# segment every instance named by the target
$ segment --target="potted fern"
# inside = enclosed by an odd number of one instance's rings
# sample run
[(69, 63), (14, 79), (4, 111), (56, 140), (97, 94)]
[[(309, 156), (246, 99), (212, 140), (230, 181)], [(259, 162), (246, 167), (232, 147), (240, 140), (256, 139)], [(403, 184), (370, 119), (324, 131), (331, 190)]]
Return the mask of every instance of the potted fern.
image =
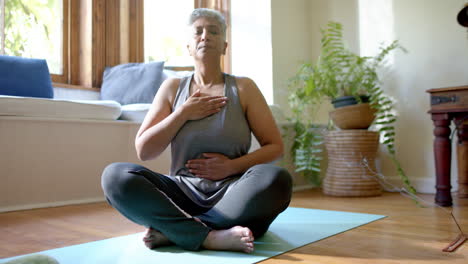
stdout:
[[(296, 136), (291, 149), (297, 172), (302, 173), (312, 184), (320, 185), (321, 158), (323, 135), (318, 126), (314, 124), (314, 118), (321, 103), (325, 100), (329, 100), (334, 104), (336, 109), (330, 113), (331, 120), (329, 121), (328, 130), (333, 129), (340, 119), (347, 121), (354, 119), (346, 115), (356, 111), (359, 116), (366, 116), (368, 124), (356, 128), (367, 129), (372, 122), (380, 134), (381, 140), (386, 147), (401, 179), (410, 192), (415, 193), (415, 189), (413, 188), (395, 156), (394, 144), (395, 140), (395, 129), (393, 125), (396, 120), (392, 100), (381, 90), (378, 70), (385, 64), (385, 60), (391, 52), (397, 49), (405, 51), (403, 47), (396, 40), (386, 47), (382, 47), (377, 55), (372, 57), (359, 56), (348, 49), (345, 45), (342, 34), (343, 28), (341, 24), (336, 22), (329, 22), (326, 28), (321, 30), (322, 35), (320, 56), (315, 64), (309, 63), (304, 63), (290, 80), (290, 90), (289, 103), (293, 114), (290, 119), (293, 123), (293, 129)], [(357, 107), (369, 110), (349, 111)], [(342, 112), (339, 108), (347, 108)]]

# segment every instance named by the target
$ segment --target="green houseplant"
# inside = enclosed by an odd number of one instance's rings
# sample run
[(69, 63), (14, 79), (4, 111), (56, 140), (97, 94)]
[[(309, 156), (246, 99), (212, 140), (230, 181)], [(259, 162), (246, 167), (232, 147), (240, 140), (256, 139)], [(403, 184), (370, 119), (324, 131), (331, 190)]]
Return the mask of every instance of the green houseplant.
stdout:
[[(344, 97), (351, 98), (356, 104), (369, 102), (370, 107), (374, 109), (375, 117), (373, 123), (380, 133), (383, 144), (387, 147), (388, 152), (397, 169), (398, 174), (411, 194), (416, 192), (395, 156), (394, 144), (395, 140), (395, 129), (393, 125), (396, 120), (392, 100), (382, 91), (378, 71), (385, 63), (385, 60), (390, 53), (396, 49), (405, 50), (396, 40), (386, 47), (382, 47), (377, 55), (372, 57), (359, 56), (348, 49), (345, 45), (342, 34), (343, 28), (341, 24), (336, 22), (329, 22), (326, 28), (321, 30), (322, 35), (320, 56), (315, 64), (304, 63), (290, 80), (290, 90), (289, 103), (293, 114), (290, 120), (293, 124), (293, 129), (296, 136), (291, 149), (297, 172), (301, 173), (311, 182), (316, 185), (320, 185), (320, 166), (322, 150), (319, 146), (323, 143), (323, 137), (318, 126), (313, 123), (318, 108), (324, 100), (339, 101)], [(327, 129), (332, 129), (331, 121)]]

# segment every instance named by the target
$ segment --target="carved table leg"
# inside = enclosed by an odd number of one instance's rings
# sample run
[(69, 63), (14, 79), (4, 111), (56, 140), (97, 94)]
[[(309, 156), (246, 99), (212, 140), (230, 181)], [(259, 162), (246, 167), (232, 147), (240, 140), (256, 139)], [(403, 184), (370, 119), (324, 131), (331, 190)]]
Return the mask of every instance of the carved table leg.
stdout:
[(468, 198), (468, 124), (459, 125), (457, 134), (458, 138), (457, 151), (458, 176), (458, 198)]
[(450, 191), (451, 189), (450, 181), (451, 165), (451, 143), (449, 138), (451, 133), (450, 124), (451, 119), (448, 114), (432, 114), (432, 118), (434, 126), (434, 150), (436, 173), (436, 194), (435, 201), (438, 205), (445, 206), (452, 206), (452, 199)]

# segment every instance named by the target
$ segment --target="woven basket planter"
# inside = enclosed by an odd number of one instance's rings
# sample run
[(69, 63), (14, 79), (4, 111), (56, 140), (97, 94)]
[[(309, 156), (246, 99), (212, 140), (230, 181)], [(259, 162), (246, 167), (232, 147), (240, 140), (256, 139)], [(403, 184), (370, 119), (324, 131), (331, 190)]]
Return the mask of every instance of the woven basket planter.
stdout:
[[(379, 133), (366, 130), (354, 130), (350, 130), (330, 131), (325, 137), (325, 143), (328, 154), (328, 166), (325, 178), (323, 182), (323, 192), (328, 195), (337, 196), (352, 196), (356, 197), (375, 196), (381, 195), (382, 191), (380, 184), (377, 181), (373, 172), (376, 172), (375, 161), (379, 144)], [(363, 160), (367, 160), (367, 166), (363, 164)]]
[(376, 110), (370, 107), (369, 103), (362, 103), (360, 104), (351, 105), (337, 108), (329, 114), (335, 125), (341, 129), (367, 129), (372, 123), (375, 118), (375, 114)]

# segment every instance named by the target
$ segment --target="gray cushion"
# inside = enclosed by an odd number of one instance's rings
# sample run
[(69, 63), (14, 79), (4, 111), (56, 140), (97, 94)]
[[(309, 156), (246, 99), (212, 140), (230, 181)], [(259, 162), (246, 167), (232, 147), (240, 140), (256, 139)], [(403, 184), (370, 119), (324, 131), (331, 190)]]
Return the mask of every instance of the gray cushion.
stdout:
[(135, 63), (123, 64), (112, 67), (107, 67), (104, 72), (103, 77), (103, 83), (101, 89), (101, 100), (113, 100), (118, 102), (123, 105), (138, 103), (151, 103), (162, 82), (162, 75), (164, 64), (163, 60), (159, 62), (141, 63)]

